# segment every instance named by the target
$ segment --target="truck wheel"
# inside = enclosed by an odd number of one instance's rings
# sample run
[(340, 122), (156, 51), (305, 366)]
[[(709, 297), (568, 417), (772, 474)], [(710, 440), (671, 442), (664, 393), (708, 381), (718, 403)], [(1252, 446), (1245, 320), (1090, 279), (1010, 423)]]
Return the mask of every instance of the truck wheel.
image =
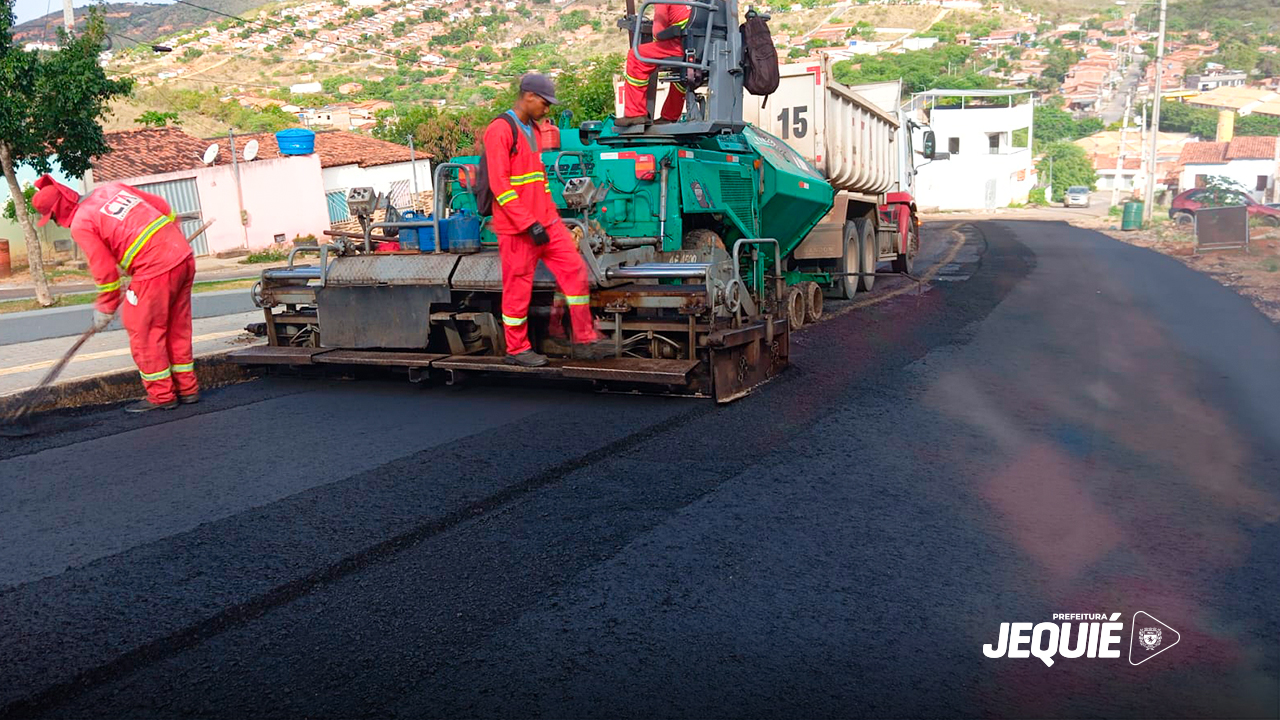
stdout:
[(859, 272), (863, 274), (859, 279), (860, 288), (864, 291), (871, 291), (875, 283), (875, 276), (871, 274), (876, 271), (879, 257), (878, 238), (872, 223), (864, 219), (854, 220), (860, 227), (860, 254), (861, 260)]
[(807, 324), (811, 324), (820, 320), (823, 314), (823, 294), (822, 289), (816, 282), (806, 281), (799, 284), (804, 300), (804, 319)]
[(804, 294), (800, 286), (794, 285), (788, 287), (783, 299), (784, 307), (791, 331), (799, 330), (804, 325), (805, 317), (805, 305)]
[(716, 249), (726, 250), (723, 240), (717, 232), (707, 229), (694, 229), (685, 234), (681, 249), (698, 253), (700, 257), (710, 258), (712, 251)]
[(892, 264), (892, 270), (895, 272), (909, 274), (911, 273), (914, 265), (914, 260), (919, 250), (919, 231), (918, 224), (914, 216), (910, 222), (908, 228), (907, 250), (906, 254), (898, 253)]
[(856, 294), (858, 287), (858, 278), (859, 230), (855, 221), (849, 219), (844, 226), (842, 240), (843, 253), (836, 263), (837, 276), (832, 286), (832, 297), (839, 299), (852, 299)]

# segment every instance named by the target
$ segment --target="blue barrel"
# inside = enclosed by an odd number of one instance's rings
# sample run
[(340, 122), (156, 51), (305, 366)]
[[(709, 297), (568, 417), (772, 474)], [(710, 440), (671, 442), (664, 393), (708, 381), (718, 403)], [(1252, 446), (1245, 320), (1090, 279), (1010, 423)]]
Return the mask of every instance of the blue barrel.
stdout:
[(445, 236), (448, 252), (461, 254), (479, 252), (481, 248), (480, 231), (480, 217), (463, 209), (449, 218), (448, 232)]
[(293, 128), (276, 132), (276, 138), (281, 155), (306, 155), (314, 152), (315, 134), (312, 130), (301, 128)]
[(1125, 203), (1123, 207), (1121, 230), (1134, 230), (1141, 229), (1143, 221), (1143, 202), (1130, 201)]
[[(397, 237), (403, 250), (419, 250), (420, 234), (420, 228), (399, 228)], [(413, 221), (424, 219), (424, 216), (414, 211), (410, 210), (402, 213), (401, 219), (405, 221)]]

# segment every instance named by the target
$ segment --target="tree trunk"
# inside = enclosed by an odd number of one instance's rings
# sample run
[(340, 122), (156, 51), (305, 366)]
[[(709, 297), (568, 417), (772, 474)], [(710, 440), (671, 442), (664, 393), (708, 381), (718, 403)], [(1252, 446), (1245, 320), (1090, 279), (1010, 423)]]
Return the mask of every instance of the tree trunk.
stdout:
[(29, 271), (34, 285), (36, 297), (39, 304), (46, 307), (52, 305), (54, 301), (50, 292), (43, 265), (42, 250), (36, 230), (35, 220), (28, 212), (24, 194), (17, 180), (11, 151), (7, 143), (0, 141), (0, 166), (7, 181), (14, 203), (17, 219), (23, 230), (27, 250)]

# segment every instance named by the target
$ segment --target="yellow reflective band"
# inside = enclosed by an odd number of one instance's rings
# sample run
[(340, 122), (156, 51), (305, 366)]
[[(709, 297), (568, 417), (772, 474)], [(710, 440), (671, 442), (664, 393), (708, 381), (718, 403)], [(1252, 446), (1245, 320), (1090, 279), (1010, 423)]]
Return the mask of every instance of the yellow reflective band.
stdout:
[(148, 373), (140, 371), (140, 375), (144, 381), (156, 381), (168, 378), (171, 376), (171, 372), (170, 368), (165, 368), (164, 370), (154, 373)]
[(529, 184), (536, 182), (545, 182), (545, 177), (541, 172), (520, 176), (514, 176), (510, 179), (513, 186), (517, 186)]
[(686, 88), (683, 84), (679, 83), (673, 83), (674, 87), (680, 92), (686, 92)]
[(527, 317), (514, 317), (503, 314), (502, 318), (505, 325), (512, 326), (519, 326), (525, 324), (527, 320)]
[(500, 205), (504, 205), (518, 198), (515, 190), (510, 190), (503, 193), (497, 197), (497, 200)]
[(567, 295), (566, 299), (569, 305), (585, 305), (590, 303), (590, 295)]
[(170, 369), (174, 372), (193, 372), (194, 368), (194, 363), (186, 363), (182, 364), (172, 365)]
[(689, 20), (687, 18), (682, 20), (677, 21), (671, 24), (672, 27), (682, 27), (686, 26)]
[(163, 216), (153, 221), (146, 227), (132, 243), (126, 251), (120, 263), (121, 267), (127, 270), (142, 248), (151, 237), (162, 227), (171, 221), (167, 216)]
[(121, 282), (118, 278), (117, 280), (110, 283), (96, 285), (97, 290), (102, 293), (120, 290)]
[(646, 86), (648, 83), (648, 78), (640, 79), (634, 78), (628, 74), (624, 73), (624, 78), (628, 84), (635, 86)]

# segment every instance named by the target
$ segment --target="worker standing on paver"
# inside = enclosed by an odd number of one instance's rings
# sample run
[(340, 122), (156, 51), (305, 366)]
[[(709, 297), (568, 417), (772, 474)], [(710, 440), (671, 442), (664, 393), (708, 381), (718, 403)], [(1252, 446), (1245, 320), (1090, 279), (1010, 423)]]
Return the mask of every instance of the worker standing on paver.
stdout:
[[(50, 219), (71, 231), (72, 238), (87, 256), (90, 271), (99, 291), (94, 314), (94, 329), (106, 329), (123, 300), (122, 320), (129, 337), (131, 352), (146, 388), (147, 398), (124, 409), (136, 413), (199, 402), (199, 388), (193, 365), (191, 292), (195, 273), (195, 258), (167, 202), (161, 197), (115, 181), (95, 189), (82, 200), (77, 192), (46, 174), (37, 180), (32, 205), (42, 216), (38, 224), (43, 227)], [(122, 274), (130, 276), (127, 290), (122, 292)]]
[[(654, 41), (638, 45), (640, 56), (656, 59), (683, 57), (683, 37), (692, 13), (690, 7), (685, 5), (660, 4), (655, 7), (653, 25)], [(614, 120), (617, 126), (643, 125), (649, 123), (646, 95), (649, 80), (657, 66), (640, 60), (633, 48), (628, 52), (624, 74), (624, 117)], [(678, 121), (684, 111), (686, 87), (678, 82), (671, 85), (660, 115), (661, 120), (667, 122)]]
[(505, 363), (527, 367), (546, 365), (547, 358), (533, 350), (528, 338), (527, 324), (535, 270), (540, 259), (552, 273), (567, 299), (573, 334), (572, 355), (579, 359), (595, 359), (606, 356), (612, 346), (601, 341), (593, 325), (587, 271), (578, 245), (561, 220), (549, 188), (541, 155), (541, 142), (535, 126), (556, 102), (552, 81), (541, 73), (522, 76), (515, 106), (489, 124), (483, 139), (485, 170), (493, 199), (493, 230), (498, 237), (502, 274), (502, 311), (506, 345)]

